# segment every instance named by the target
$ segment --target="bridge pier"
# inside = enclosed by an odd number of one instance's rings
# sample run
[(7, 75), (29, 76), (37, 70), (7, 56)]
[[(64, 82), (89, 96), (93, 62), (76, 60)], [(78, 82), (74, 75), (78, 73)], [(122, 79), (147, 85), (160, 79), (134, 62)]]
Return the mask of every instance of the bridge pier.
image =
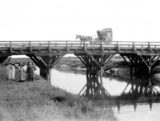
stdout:
[[(129, 93), (129, 94), (133, 93), (139, 95), (151, 95), (159, 93), (157, 89), (156, 91), (154, 88), (154, 80), (151, 79), (152, 75), (152, 70), (155, 66), (160, 57), (159, 55), (143, 55), (135, 54), (131, 53), (133, 54), (121, 54), (121, 55), (130, 68), (130, 75), (131, 81), (129, 83), (132, 85), (130, 90)], [(135, 70), (133, 73), (133, 69)], [(124, 90), (123, 94), (125, 92)]]
[(39, 67), (40, 71), (40, 76), (49, 81), (51, 81), (51, 70), (63, 56), (64, 55), (57, 55), (49, 56), (51, 55), (43, 56), (37, 56), (33, 54), (30, 54), (26, 56), (29, 56), (34, 63)]
[(83, 91), (83, 96), (85, 96), (92, 99), (95, 98), (102, 98), (106, 97), (110, 95), (106, 89), (105, 89), (103, 85), (103, 81), (102, 79), (104, 71), (106, 67), (106, 66), (112, 57), (114, 55), (91, 55), (87, 53), (88, 54), (76, 54), (76, 55), (81, 61), (85, 66), (86, 68), (86, 84), (80, 92), (79, 94), (82, 94)]

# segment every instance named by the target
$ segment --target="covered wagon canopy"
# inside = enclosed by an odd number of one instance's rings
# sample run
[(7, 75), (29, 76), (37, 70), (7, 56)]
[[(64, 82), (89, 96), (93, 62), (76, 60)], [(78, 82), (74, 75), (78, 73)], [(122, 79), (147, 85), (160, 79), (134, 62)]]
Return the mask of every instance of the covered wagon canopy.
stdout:
[(98, 40), (104, 42), (111, 42), (112, 40), (112, 28), (104, 28), (106, 29), (98, 30), (97, 29)]

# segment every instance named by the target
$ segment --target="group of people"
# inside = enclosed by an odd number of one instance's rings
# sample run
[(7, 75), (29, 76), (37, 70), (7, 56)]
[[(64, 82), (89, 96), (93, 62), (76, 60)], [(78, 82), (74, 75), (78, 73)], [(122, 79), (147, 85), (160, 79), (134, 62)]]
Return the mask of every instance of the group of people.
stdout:
[(16, 80), (22, 82), (27, 80), (28, 81), (33, 81), (34, 79), (34, 72), (36, 69), (36, 68), (33, 62), (29, 62), (27, 63), (27, 67), (25, 70), (26, 65), (21, 63), (21, 64), (8, 63), (6, 69), (7, 67), (8, 80)]

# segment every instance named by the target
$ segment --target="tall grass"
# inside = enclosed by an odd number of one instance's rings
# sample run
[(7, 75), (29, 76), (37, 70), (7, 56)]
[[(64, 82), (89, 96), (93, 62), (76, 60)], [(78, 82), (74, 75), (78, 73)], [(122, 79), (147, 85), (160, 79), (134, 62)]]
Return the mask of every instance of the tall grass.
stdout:
[[(86, 121), (93, 120), (98, 121), (96, 120), (101, 120), (113, 121), (117, 119), (113, 116), (113, 111), (109, 107), (107, 111), (100, 110), (96, 110), (93, 106), (92, 102), (88, 102), (87, 99), (73, 95), (61, 89), (51, 86), (50, 83), (45, 80), (36, 80), (32, 82), (26, 82), (8, 81), (7, 78), (6, 71), (4, 66), (0, 66), (0, 117), (0, 121), (40, 121), (71, 120), (82, 120)], [(56, 100), (57, 96), (58, 97), (64, 100)]]

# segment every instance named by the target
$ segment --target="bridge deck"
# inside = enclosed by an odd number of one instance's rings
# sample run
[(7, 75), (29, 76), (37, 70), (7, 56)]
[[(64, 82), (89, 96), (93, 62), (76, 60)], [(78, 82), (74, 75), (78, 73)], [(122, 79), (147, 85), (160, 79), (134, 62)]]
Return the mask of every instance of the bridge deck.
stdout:
[(92, 44), (85, 42), (87, 43), (82, 43), (79, 41), (0, 41), (0, 52), (1, 56), (6, 55), (20, 55), (34, 53), (32, 54), (40, 55), (53, 54), (51, 55), (70, 54), (78, 54), (89, 53), (93, 55), (108, 54), (117, 54), (121, 53), (125, 54), (130, 53), (137, 53), (143, 55), (159, 55), (160, 53), (160, 42), (135, 42), (117, 41), (113, 41), (110, 43)]
[[(151, 78), (152, 70), (154, 66), (158, 61), (160, 57), (160, 42), (135, 42), (117, 41), (113, 41), (110, 43), (93, 43), (95, 44), (87, 43), (82, 43), (79, 41), (0, 41), (0, 63), (2, 63), (8, 56), (13, 55), (28, 55), (35, 63), (40, 69), (40, 75), (46, 79), (50, 81), (51, 68), (55, 66), (58, 61), (66, 54), (76, 54), (77, 56), (85, 66), (87, 70), (86, 73), (87, 84), (85, 86), (84, 95), (88, 97), (93, 97), (99, 95), (99, 96), (110, 95), (107, 91), (103, 86), (102, 76), (106, 68), (109, 64), (110, 59), (116, 54), (121, 54), (121, 55), (130, 68), (130, 76), (132, 82), (133, 80), (133, 75), (137, 73), (144, 77), (141, 81), (137, 80), (137, 81), (134, 80), (136, 84), (136, 88), (131, 88), (128, 94), (132, 93), (135, 98), (135, 94), (154, 94), (160, 92), (153, 90), (154, 82)], [(140, 86), (139, 92), (137, 93), (139, 86)], [(132, 71), (136, 69), (136, 73)], [(126, 88), (125, 89), (123, 92), (125, 92)]]

